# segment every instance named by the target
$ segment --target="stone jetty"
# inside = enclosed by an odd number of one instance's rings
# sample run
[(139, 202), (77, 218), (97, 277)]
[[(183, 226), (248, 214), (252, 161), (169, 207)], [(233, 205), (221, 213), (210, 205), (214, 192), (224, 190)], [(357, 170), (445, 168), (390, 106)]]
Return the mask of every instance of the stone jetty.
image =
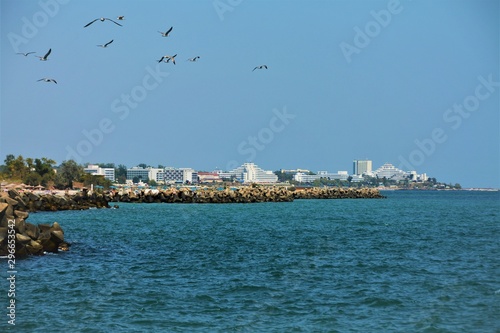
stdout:
[(82, 210), (92, 208), (109, 208), (108, 199), (104, 194), (99, 194), (94, 192), (90, 192), (86, 190), (75, 194), (38, 194), (31, 192), (19, 192), (15, 190), (8, 190), (7, 195), (4, 193), (0, 194), (2, 196), (17, 201), (18, 209), (26, 212), (47, 211), (74, 210)]
[(294, 199), (374, 199), (385, 198), (385, 196), (381, 195), (379, 190), (370, 188), (359, 188), (361, 189), (353, 188), (314, 188), (310, 188), (296, 189), (293, 193)]
[(60, 251), (65, 251), (69, 249), (70, 244), (64, 241), (64, 232), (59, 224), (55, 221), (52, 225), (48, 224), (40, 224), (36, 225), (26, 221), (29, 216), (28, 209), (29, 205), (16, 190), (12, 190), (6, 195), (0, 196), (0, 256), (15, 255), (9, 258), (18, 258), (29, 255), (41, 255), (50, 252), (54, 253)]
[(348, 189), (336, 188), (296, 188), (256, 186), (258, 187), (246, 186), (234, 188), (228, 188), (220, 190), (212, 187), (193, 189), (187, 187), (179, 188), (171, 188), (164, 190), (142, 190), (138, 191), (128, 190), (123, 190), (111, 192), (106, 195), (109, 201), (116, 202), (145, 203), (244, 203), (267, 202), (288, 202), (298, 199), (325, 199), (368, 198), (384, 198), (378, 190), (366, 188), (360, 189), (346, 188)]

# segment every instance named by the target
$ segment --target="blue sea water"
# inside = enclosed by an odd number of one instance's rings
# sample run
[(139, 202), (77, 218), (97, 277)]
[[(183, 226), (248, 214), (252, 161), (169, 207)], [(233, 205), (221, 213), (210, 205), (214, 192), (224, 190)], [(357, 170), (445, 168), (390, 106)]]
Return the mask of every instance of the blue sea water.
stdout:
[(228, 204), (119, 204), (119, 209), (32, 213), (27, 221), (34, 223), (60, 223), (72, 247), (69, 252), (16, 261), (16, 326), (9, 325), (6, 308), (8, 301), (7, 262), (2, 261), (0, 290), (3, 312), (0, 331), (35, 332), (396, 332), (500, 332), (500, 192), (393, 191), (384, 193), (387, 199), (299, 200), (283, 203)]

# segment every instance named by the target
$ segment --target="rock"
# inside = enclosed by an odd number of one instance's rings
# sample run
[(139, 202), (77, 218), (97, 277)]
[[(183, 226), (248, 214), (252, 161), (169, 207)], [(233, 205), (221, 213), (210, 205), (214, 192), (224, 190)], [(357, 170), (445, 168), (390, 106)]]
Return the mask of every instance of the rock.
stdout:
[(32, 241), (32, 239), (28, 236), (24, 235), (21, 233), (16, 233), (16, 243), (20, 243), (20, 244), (24, 245)]
[(33, 240), (28, 244), (26, 245), (26, 249), (29, 254), (36, 255), (43, 254), (43, 247), (40, 241), (37, 241)]
[(7, 208), (8, 208), (9, 204), (4, 202), (0, 202), (0, 218), (4, 215)]
[(7, 240), (8, 228), (6, 227), (0, 227), (0, 244), (2, 244), (2, 243), (6, 238)]
[(25, 232), (25, 223), (24, 219), (20, 218), (15, 218), (15, 224), (14, 229), (16, 230), (16, 234), (24, 234)]
[(29, 213), (24, 211), (16, 210), (14, 210), (14, 216), (18, 218), (25, 219), (27, 219), (29, 217)]
[(38, 238), (40, 234), (40, 230), (37, 225), (32, 224), (28, 222), (26, 223), (25, 224), (25, 234), (34, 240), (38, 239)]

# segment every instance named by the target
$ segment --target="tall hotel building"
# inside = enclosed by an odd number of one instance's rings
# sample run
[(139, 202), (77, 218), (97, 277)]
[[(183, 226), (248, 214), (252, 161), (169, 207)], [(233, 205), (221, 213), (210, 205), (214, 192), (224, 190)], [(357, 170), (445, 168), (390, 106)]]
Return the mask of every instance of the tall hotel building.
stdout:
[(356, 175), (371, 174), (372, 172), (372, 161), (370, 160), (354, 160), (353, 163), (353, 174)]

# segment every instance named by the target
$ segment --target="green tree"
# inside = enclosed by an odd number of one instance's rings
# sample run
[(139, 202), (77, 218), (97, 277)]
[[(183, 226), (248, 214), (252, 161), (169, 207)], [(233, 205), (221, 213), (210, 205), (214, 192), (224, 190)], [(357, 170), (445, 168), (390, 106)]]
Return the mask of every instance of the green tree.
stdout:
[(35, 186), (40, 185), (42, 182), (42, 178), (38, 173), (34, 172), (30, 172), (23, 180), (24, 183), (28, 185)]
[(84, 184), (84, 186), (89, 187), (91, 187), (91, 185), (97, 186), (101, 186), (105, 189), (109, 189), (112, 183), (111, 181), (107, 179), (102, 175), (98, 175), (86, 173), (84, 173), (81, 178), (81, 180)]
[(125, 165), (121, 164), (116, 168), (115, 169), (115, 179), (116, 179), (118, 183), (122, 184), (126, 183), (127, 172), (127, 168)]
[(39, 159), (35, 159), (34, 164), (34, 171), (43, 177), (46, 174), (54, 174), (54, 166), (56, 163), (54, 160), (50, 159), (43, 157), (45, 158)]
[(84, 174), (83, 167), (79, 165), (73, 160), (69, 160), (61, 163), (59, 167), (56, 179), (56, 186), (60, 188), (67, 188), (67, 187), (71, 188), (73, 184), (73, 181), (78, 181), (82, 178)]
[(115, 168), (115, 164), (113, 163), (101, 163), (97, 165), (101, 168)]
[(23, 180), (28, 173), (29, 169), (24, 159), (21, 154), (17, 158), (13, 156), (15, 155), (10, 154), (6, 156), (5, 163), (5, 164), (7, 168), (8, 172), (7, 176), (16, 179)]
[(274, 174), (277, 175), (279, 183), (280, 182), (284, 182), (289, 181), (289, 182), (293, 180), (294, 174), (295, 173), (285, 173), (280, 171), (282, 170), (277, 170), (279, 171), (275, 171)]

